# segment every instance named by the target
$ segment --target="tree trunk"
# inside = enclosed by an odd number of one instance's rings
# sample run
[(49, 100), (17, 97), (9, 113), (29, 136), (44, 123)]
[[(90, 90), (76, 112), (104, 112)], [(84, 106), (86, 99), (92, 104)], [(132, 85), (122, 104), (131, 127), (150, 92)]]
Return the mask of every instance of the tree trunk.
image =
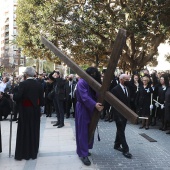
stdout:
[(95, 67), (98, 68), (99, 64), (99, 57), (97, 53), (96, 55), (95, 58), (96, 56)]

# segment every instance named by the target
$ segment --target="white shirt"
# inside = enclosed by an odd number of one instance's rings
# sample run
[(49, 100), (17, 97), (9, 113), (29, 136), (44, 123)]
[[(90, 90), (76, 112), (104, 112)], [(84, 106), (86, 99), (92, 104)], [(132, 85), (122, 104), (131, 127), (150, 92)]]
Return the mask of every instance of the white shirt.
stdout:
[[(125, 94), (126, 94), (126, 92), (128, 97), (128, 92), (126, 86), (123, 86), (120, 82), (120, 85)], [(126, 90), (126, 91), (125, 92), (125, 90)]]
[(4, 93), (4, 91), (6, 87), (7, 83), (4, 83), (3, 80), (0, 84), (0, 91)]
[(73, 81), (69, 81), (69, 86), (71, 86), (71, 91), (69, 95), (70, 95), (72, 99), (73, 96), (71, 95), (73, 95), (72, 88)]

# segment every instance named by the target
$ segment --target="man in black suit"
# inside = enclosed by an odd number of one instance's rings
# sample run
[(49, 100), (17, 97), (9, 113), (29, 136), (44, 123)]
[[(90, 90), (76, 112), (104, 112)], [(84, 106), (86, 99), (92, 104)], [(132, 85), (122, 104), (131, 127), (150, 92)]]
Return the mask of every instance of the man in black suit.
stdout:
[(67, 81), (65, 86), (66, 100), (66, 118), (69, 118), (70, 116), (70, 110), (73, 104), (73, 118), (75, 115), (75, 104), (74, 91), (75, 87), (77, 83), (77, 82), (73, 80), (73, 74), (70, 74), (68, 77), (68, 81)]
[[(52, 75), (54, 78), (54, 85), (55, 93), (53, 101), (54, 103), (55, 110), (57, 114), (57, 123), (56, 123), (52, 126), (57, 126), (57, 128), (62, 128), (64, 125), (64, 108), (65, 92), (65, 80), (60, 76), (60, 72), (58, 71), (54, 71), (52, 74)], [(48, 76), (51, 77), (51, 75)]]
[[(123, 152), (123, 155), (128, 158), (131, 158), (132, 156), (129, 152), (129, 148), (127, 143), (126, 140), (125, 135), (125, 131), (127, 120), (127, 119), (116, 110), (114, 110), (114, 117), (116, 124), (117, 130), (116, 137), (115, 141), (114, 148), (115, 149), (119, 151)], [(120, 83), (110, 91), (114, 94), (112, 95), (114, 95), (127, 106), (130, 107), (130, 92), (128, 87), (127, 86), (129, 82), (130, 76), (129, 76), (125, 74), (121, 74), (119, 78)]]

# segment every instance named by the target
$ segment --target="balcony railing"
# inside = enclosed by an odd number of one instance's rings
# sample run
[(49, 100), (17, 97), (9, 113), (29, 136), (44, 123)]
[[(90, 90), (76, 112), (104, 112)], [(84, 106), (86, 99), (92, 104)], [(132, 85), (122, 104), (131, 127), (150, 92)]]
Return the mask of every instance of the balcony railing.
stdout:
[(9, 28), (7, 28), (6, 27), (5, 32), (9, 32)]

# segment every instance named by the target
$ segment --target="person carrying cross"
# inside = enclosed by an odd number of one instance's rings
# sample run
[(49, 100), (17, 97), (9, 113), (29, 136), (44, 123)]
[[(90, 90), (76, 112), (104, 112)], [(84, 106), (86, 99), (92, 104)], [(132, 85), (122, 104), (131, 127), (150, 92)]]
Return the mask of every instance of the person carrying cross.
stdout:
[[(80, 78), (77, 85), (76, 93), (77, 101), (76, 106), (75, 121), (76, 133), (76, 137), (77, 153), (80, 158), (85, 165), (89, 166), (91, 163), (89, 159), (88, 160), (88, 156), (90, 156), (89, 149), (92, 149), (93, 145), (93, 140), (89, 145), (88, 142), (88, 127), (90, 123), (92, 116), (94, 112), (94, 109), (98, 109), (96, 110), (101, 111), (103, 110), (103, 107), (101, 103), (96, 102), (97, 100), (97, 96), (96, 92), (92, 89), (84, 79)], [(101, 83), (101, 79), (99, 71), (95, 68), (93, 67), (89, 67), (86, 71), (89, 75), (93, 77), (94, 79), (100, 83)]]

